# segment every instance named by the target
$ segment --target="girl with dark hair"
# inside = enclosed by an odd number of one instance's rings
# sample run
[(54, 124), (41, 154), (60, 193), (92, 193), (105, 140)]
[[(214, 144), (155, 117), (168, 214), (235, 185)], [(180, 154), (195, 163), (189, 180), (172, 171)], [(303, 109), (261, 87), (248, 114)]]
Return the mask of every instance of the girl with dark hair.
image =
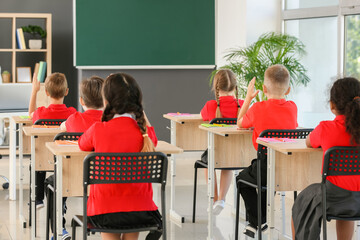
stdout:
[[(360, 146), (360, 83), (357, 79), (348, 77), (337, 80), (333, 85), (330, 92), (330, 106), (332, 113), (337, 117), (332, 121), (322, 121), (309, 135), (306, 140), (306, 146), (316, 148), (321, 146), (325, 155), (327, 149), (336, 146)], [(312, 184), (300, 193), (294, 204), (292, 211), (292, 221), (293, 239), (303, 240), (304, 239), (319, 239), (322, 214), (322, 196), (320, 184)], [(344, 217), (359, 216), (360, 210), (360, 176), (329, 176), (326, 183), (327, 193), (327, 213), (335, 215), (340, 212)], [(337, 239), (346, 240), (352, 239), (354, 229), (354, 225), (353, 221), (336, 220)], [(347, 199), (351, 199), (351, 203), (347, 203)], [(353, 204), (354, 199), (359, 203)]]
[[(103, 88), (103, 98), (105, 108), (102, 117), (102, 121), (94, 124), (79, 139), (79, 148), (84, 151), (107, 152), (145, 152), (154, 151), (154, 145), (152, 139), (155, 141), (156, 137), (153, 128), (148, 125), (142, 104), (142, 93), (134, 78), (129, 75), (122, 73), (117, 73), (109, 76), (105, 81)], [(135, 225), (150, 223), (155, 223), (161, 225), (161, 216), (152, 198), (153, 196), (152, 185), (149, 183), (136, 183), (132, 184), (99, 184), (91, 185), (87, 208), (89, 219), (94, 225), (98, 224), (112, 228), (119, 226)], [(137, 240), (140, 233), (126, 233), (122, 234), (108, 233), (102, 233), (102, 240)], [(148, 240), (155, 240), (160, 238), (162, 232), (150, 232), (146, 238)]]

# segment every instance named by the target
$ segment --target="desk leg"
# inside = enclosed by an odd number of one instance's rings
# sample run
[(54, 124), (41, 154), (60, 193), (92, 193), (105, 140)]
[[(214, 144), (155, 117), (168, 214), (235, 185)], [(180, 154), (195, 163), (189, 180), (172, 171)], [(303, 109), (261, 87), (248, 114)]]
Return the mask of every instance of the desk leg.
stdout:
[[(182, 223), (184, 223), (184, 218), (175, 211), (175, 197), (176, 199), (175, 192), (175, 187), (176, 167), (176, 159), (174, 154), (173, 153), (170, 159), (171, 159), (171, 182), (170, 211), (170, 220), (171, 220), (175, 223), (181, 227)], [(171, 121), (171, 144), (175, 145), (176, 147), (176, 123), (173, 121)]]
[(208, 133), (208, 236), (207, 240), (212, 240), (213, 238), (213, 228), (214, 220), (213, 211), (214, 191), (214, 160), (215, 162), (214, 155), (214, 134), (209, 132)]
[(267, 183), (268, 187), (267, 196), (267, 221), (269, 228), (269, 238), (267, 239), (272, 240), (274, 237), (274, 202), (275, 182), (275, 152), (273, 149), (269, 148), (267, 149), (268, 153), (268, 157), (267, 178)]
[(10, 119), (10, 139), (9, 148), (10, 146), (9, 153), (9, 199), (12, 200), (16, 200), (16, 125), (15, 121), (11, 118)]
[(26, 221), (24, 216), (23, 213), (24, 208), (23, 207), (23, 181), (24, 177), (23, 174), (23, 143), (23, 125), (21, 122), (19, 125), (19, 176), (20, 180), (19, 185), (19, 217), (23, 224), (23, 227), (26, 228)]
[(31, 239), (34, 240), (35, 238), (36, 233), (35, 232), (36, 227), (35, 216), (36, 207), (35, 204), (35, 160), (36, 162), (35, 155), (35, 136), (31, 136), (31, 159), (30, 163), (31, 169), (31, 222), (32, 226), (31, 229)]
[(62, 226), (63, 222), (62, 217), (63, 206), (62, 187), (62, 156), (57, 155), (56, 158), (56, 187), (54, 193), (55, 191), (56, 203), (56, 229), (57, 239), (62, 239)]

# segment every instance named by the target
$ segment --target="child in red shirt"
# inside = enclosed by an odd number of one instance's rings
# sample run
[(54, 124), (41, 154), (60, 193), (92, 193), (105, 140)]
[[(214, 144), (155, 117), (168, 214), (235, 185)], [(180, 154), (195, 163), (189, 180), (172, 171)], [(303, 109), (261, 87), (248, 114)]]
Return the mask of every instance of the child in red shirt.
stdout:
[[(234, 73), (230, 70), (226, 69), (222, 69), (217, 72), (214, 78), (212, 90), (213, 90), (215, 94), (216, 100), (211, 100), (207, 102), (201, 111), (201, 115), (204, 121), (208, 120), (210, 121), (215, 118), (237, 118), (238, 112), (240, 108), (244, 101), (237, 98), (238, 94), (236, 77)], [(215, 174), (215, 187), (213, 212), (216, 216), (222, 211), (225, 205), (225, 198), (232, 180), (232, 170), (221, 170), (220, 185), (220, 191), (218, 195), (216, 176)]]
[[(354, 78), (344, 78), (336, 81), (333, 85), (330, 91), (330, 107), (332, 112), (337, 117), (332, 121), (322, 121), (309, 135), (306, 140), (307, 147), (322, 147), (324, 155), (329, 148), (336, 146), (360, 146), (360, 81)], [(319, 239), (321, 226), (322, 210), (322, 200), (321, 183), (309, 185), (303, 192), (301, 192), (295, 202), (292, 210), (293, 228), (293, 239)], [(328, 201), (327, 202), (327, 212), (334, 215), (341, 215), (345, 217), (360, 216), (360, 210), (358, 206), (360, 205), (360, 176), (328, 176), (326, 185)], [(354, 228), (354, 222), (350, 221), (336, 220), (337, 239), (348, 240), (352, 239)], [(357, 203), (353, 204), (356, 199)], [(351, 202), (347, 202), (349, 198)]]
[[(96, 122), (100, 122), (103, 110), (102, 87), (105, 79), (95, 76), (83, 80), (80, 85), (80, 96), (79, 100), (81, 105), (85, 112), (76, 112), (71, 115), (60, 126), (62, 130), (69, 132), (83, 132), (87, 130), (90, 126)], [(51, 200), (49, 202), (50, 224), (52, 231), (53, 215), (53, 195), (51, 191), (47, 197)], [(66, 220), (63, 216), (63, 233), (62, 240), (67, 240), (71, 239), (71, 238), (65, 227)], [(54, 175), (52, 175), (46, 179), (45, 184), (45, 189), (47, 189), (47, 185), (54, 186)], [(67, 197), (63, 197), (63, 215), (65, 214), (67, 209), (66, 204)]]
[[(260, 133), (267, 129), (295, 129), (297, 126), (297, 108), (295, 103), (291, 101), (287, 101), (285, 97), (290, 91), (289, 83), (290, 77), (288, 70), (283, 65), (273, 65), (266, 70), (264, 77), (263, 91), (268, 100), (260, 102), (254, 103), (250, 109), (249, 108), (252, 99), (258, 94), (259, 90), (255, 91), (255, 78), (249, 83), (246, 97), (239, 114), (237, 123), (240, 128), (248, 128), (253, 127), (253, 146), (257, 150), (256, 140)], [(240, 189), (240, 193), (244, 200), (246, 209), (249, 216), (249, 225), (244, 229), (244, 234), (254, 238), (258, 226), (257, 211), (257, 194), (256, 189), (240, 182), (238, 188)], [(242, 179), (257, 185), (257, 163), (253, 160), (251, 165), (239, 173), (237, 180)], [(262, 229), (264, 232), (267, 228), (266, 221), (266, 197), (262, 197)], [(261, 172), (262, 186), (266, 185), (266, 173), (267, 163), (266, 159), (262, 159), (261, 168)]]
[[(69, 91), (66, 78), (64, 74), (60, 73), (54, 73), (46, 78), (45, 83), (45, 90), (46, 94), (50, 99), (50, 105), (47, 107), (42, 106), (37, 108), (36, 103), (37, 94), (40, 89), (40, 83), (34, 73), (33, 78), (32, 91), (29, 106), (29, 116), (32, 117), (33, 123), (39, 119), (67, 119), (72, 113), (76, 112), (75, 108), (71, 107), (68, 108), (63, 102), (65, 95), (66, 97)], [(44, 183), (46, 172), (42, 171), (37, 171), (35, 177), (36, 191), (36, 207), (40, 208), (44, 206), (43, 202), (44, 196)]]
[[(102, 121), (94, 124), (79, 138), (79, 148), (84, 151), (107, 152), (146, 152), (154, 150), (154, 146), (148, 135), (146, 125), (146, 119), (143, 111), (142, 102), (142, 94), (140, 89), (133, 77), (123, 73), (117, 73), (109, 76), (105, 81), (103, 89), (103, 95), (105, 106), (106, 106), (102, 117)], [(87, 208), (89, 221), (110, 227), (114, 227), (128, 225), (144, 223), (154, 223), (161, 224), (161, 217), (153, 200), (152, 185), (147, 183), (135, 183), (133, 184), (101, 184), (91, 185)], [(102, 233), (102, 239), (122, 239), (137, 240), (140, 233), (126, 233), (122, 234), (108, 233)], [(149, 233), (147, 239), (160, 239), (161, 232)]]

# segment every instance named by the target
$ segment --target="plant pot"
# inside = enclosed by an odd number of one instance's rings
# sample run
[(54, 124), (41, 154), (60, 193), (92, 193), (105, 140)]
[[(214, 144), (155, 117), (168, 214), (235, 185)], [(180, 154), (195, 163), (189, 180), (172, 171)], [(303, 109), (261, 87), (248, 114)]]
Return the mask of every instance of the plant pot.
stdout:
[(29, 48), (32, 49), (41, 49), (42, 47), (42, 40), (40, 39), (30, 39), (29, 42)]
[(2, 74), (2, 77), (3, 83), (10, 83), (11, 81), (11, 74), (10, 73), (8, 74)]

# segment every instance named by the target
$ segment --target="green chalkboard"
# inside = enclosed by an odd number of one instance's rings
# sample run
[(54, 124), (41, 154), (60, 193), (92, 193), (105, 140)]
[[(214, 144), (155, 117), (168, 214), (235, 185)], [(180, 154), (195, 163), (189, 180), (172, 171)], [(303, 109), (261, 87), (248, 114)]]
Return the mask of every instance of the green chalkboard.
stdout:
[(79, 67), (84, 66), (172, 66), (215, 65), (215, 0), (87, 0), (76, 0), (75, 13), (75, 45), (75, 65)]

